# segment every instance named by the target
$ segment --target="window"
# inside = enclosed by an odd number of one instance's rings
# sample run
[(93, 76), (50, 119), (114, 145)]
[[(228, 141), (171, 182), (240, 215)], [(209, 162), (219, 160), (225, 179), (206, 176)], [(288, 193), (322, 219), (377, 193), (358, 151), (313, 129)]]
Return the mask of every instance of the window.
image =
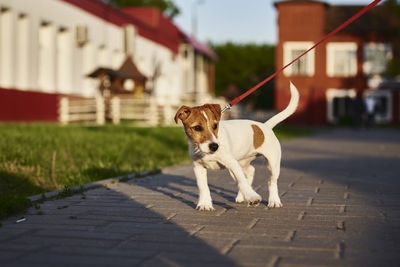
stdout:
[(388, 63), (392, 58), (392, 48), (390, 44), (378, 43), (365, 43), (363, 49), (363, 70), (364, 74), (368, 75), (373, 74), (380, 74), (384, 72)]
[[(284, 74), (287, 76), (313, 76), (315, 67), (314, 66), (314, 61), (315, 57), (314, 50), (312, 50), (284, 70)], [(313, 42), (286, 42), (283, 44), (284, 60), (283, 59), (284, 65), (288, 64), (299, 56), (313, 46)]]
[(392, 121), (392, 95), (391, 91), (387, 90), (385, 90), (379, 89), (381, 90), (372, 91), (374, 92), (370, 95), (375, 99), (374, 114), (374, 118), (377, 124), (378, 123), (387, 123)]
[(357, 75), (357, 43), (343, 43), (333, 42), (327, 44), (327, 75), (331, 77), (349, 77)]
[(133, 91), (135, 88), (135, 83), (133, 79), (127, 79), (123, 82), (123, 86), (125, 90), (129, 91)]
[(356, 91), (353, 89), (328, 89), (326, 94), (327, 98), (327, 118), (329, 122), (333, 123), (337, 123), (344, 119), (344, 120), (351, 116), (352, 109), (351, 108), (352, 101), (356, 96)]
[(180, 54), (183, 59), (189, 59), (191, 51), (190, 48), (191, 47), (187, 44), (181, 44), (180, 49), (179, 47), (180, 51)]
[(202, 71), (203, 67), (203, 58), (201, 54), (197, 54), (196, 59), (196, 71)]
[(78, 47), (83, 47), (88, 41), (88, 30), (87, 26), (83, 25), (78, 25), (76, 26), (75, 39), (76, 43)]

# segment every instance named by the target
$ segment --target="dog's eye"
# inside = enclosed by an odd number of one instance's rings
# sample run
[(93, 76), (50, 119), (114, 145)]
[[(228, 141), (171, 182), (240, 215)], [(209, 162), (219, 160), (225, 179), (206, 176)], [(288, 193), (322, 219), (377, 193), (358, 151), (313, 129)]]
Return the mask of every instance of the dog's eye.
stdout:
[(216, 130), (218, 126), (218, 124), (214, 124), (213, 127), (214, 130)]
[(201, 126), (197, 125), (198, 126), (194, 126), (193, 128), (195, 131), (199, 131), (199, 132), (203, 130), (203, 128)]

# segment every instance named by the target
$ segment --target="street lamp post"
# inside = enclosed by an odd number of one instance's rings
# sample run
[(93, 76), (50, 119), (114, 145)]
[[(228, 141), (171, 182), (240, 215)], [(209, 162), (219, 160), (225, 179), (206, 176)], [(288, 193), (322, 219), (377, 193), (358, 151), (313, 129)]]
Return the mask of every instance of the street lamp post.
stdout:
[[(197, 10), (198, 6), (199, 6), (205, 3), (205, 0), (195, 0), (192, 4), (192, 37), (197, 40), (198, 26), (198, 21)], [(197, 102), (198, 92), (198, 82), (197, 63), (197, 56), (195, 50), (194, 52), (194, 77), (193, 81), (194, 85), (193, 90), (193, 99), (196, 103)]]
[(192, 5), (192, 36), (195, 38), (197, 38), (198, 28), (198, 23), (197, 10), (198, 6), (203, 5), (205, 2), (205, 0), (195, 0)]

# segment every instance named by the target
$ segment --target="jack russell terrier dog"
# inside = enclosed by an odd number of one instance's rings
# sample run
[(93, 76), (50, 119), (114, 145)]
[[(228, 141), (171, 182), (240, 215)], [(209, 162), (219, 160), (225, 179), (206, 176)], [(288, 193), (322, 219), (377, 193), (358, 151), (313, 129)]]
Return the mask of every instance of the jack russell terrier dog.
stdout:
[(264, 157), (268, 163), (268, 168), (271, 174), (268, 184), (269, 193), (268, 208), (282, 207), (278, 192), (277, 181), (280, 173), (281, 147), (279, 142), (272, 130), (276, 125), (294, 113), (298, 105), (299, 95), (297, 88), (290, 82), (291, 99), (287, 107), (282, 111), (264, 123), (247, 120), (229, 120), (221, 121), (221, 107), (216, 104), (208, 104), (191, 108), (183, 105), (174, 116), (177, 124), (179, 118), (182, 122), (188, 139), (189, 152), (193, 161), (193, 165), (199, 191), (199, 198), (196, 210), (214, 210), (207, 180), (207, 169), (218, 169), (227, 168), (238, 187), (239, 191), (235, 199), (238, 204), (245, 201), (250, 205), (258, 205), (261, 201), (261, 196), (253, 190), (252, 185), (255, 169), (250, 163), (258, 156)]

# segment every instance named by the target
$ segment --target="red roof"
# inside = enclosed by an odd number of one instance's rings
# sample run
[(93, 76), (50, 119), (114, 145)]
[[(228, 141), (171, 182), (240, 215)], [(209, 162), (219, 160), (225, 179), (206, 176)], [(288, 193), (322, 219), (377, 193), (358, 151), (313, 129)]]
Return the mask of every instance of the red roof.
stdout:
[(141, 27), (145, 25), (138, 20), (131, 17), (125, 14), (119, 10), (98, 0), (62, 0), (87, 12), (109, 22), (118, 26), (122, 26), (126, 24), (132, 24), (137, 25)]
[(161, 36), (167, 39), (177, 34), (182, 35), (178, 37), (181, 37), (194, 47), (197, 51), (204, 54), (213, 59), (217, 57), (213, 51), (207, 46), (201, 43), (194, 38), (185, 33), (176, 26), (169, 18), (165, 17), (161, 11), (157, 8), (153, 7), (130, 7), (128, 8), (123, 8), (122, 11), (126, 13), (139, 20), (148, 26), (158, 30)]
[[(102, 19), (120, 27), (129, 24), (136, 26), (139, 35), (165, 46), (177, 54), (180, 42), (180, 38), (179, 29), (168, 19), (161, 14), (160, 21), (159, 27), (153, 27), (147, 23), (144, 22), (143, 16), (134, 17), (130, 12), (117, 9), (98, 0), (62, 0)], [(156, 10), (160, 13), (162, 12)]]
[(162, 23), (166, 23), (171, 24), (175, 26), (169, 19), (165, 18), (160, 10), (154, 7), (124, 7), (126, 8), (122, 8), (122, 11), (137, 19), (141, 21), (147, 25), (153, 28), (155, 28), (159, 27)]
[[(151, 34), (147, 31), (142, 30), (143, 36), (153, 40), (167, 47), (176, 53), (178, 53), (178, 49), (181, 42), (180, 31), (170, 19), (164, 16), (162, 12), (158, 9), (153, 7), (136, 7), (134, 8), (131, 7), (127, 8), (123, 8), (122, 11), (132, 17), (138, 20), (151, 30)], [(141, 30), (140, 28), (138, 29), (140, 35)]]
[(163, 15), (161, 11), (156, 8), (150, 7), (144, 7), (124, 8), (120, 10), (97, 0), (62, 0), (104, 20), (121, 27), (127, 24), (131, 24), (136, 27), (139, 35), (158, 43), (168, 48), (175, 53), (178, 53), (180, 44), (183, 38), (191, 44), (198, 51), (213, 59), (217, 58), (214, 53), (210, 48), (184, 33), (168, 18)]

